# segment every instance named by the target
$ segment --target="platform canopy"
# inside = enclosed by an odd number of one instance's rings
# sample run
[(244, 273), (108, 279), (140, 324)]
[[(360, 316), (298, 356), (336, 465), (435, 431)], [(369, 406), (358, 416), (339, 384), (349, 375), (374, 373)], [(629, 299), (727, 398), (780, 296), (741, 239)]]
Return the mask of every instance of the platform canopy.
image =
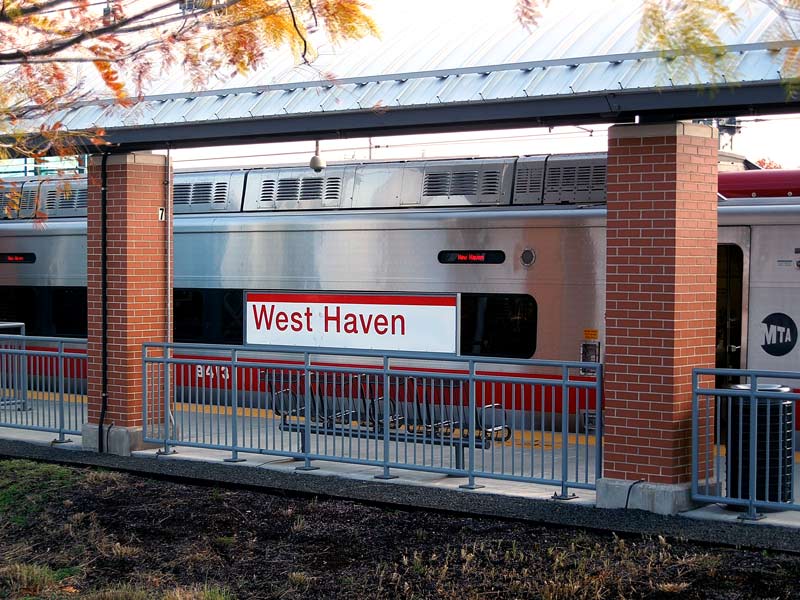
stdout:
[[(720, 22), (719, 33), (727, 45), (717, 50), (727, 65), (715, 75), (683, 55), (637, 48), (641, 2), (636, 0), (598, 0), (592, 3), (569, 0), (552, 0), (537, 28), (528, 31), (516, 21), (513, 1), (403, 0), (377, 3), (375, 16), (382, 35), (335, 48), (315, 39), (321, 55), (311, 66), (296, 67), (279, 57), (259, 73), (230, 82), (222, 89), (182, 92), (181, 77), (171, 77), (133, 106), (123, 107), (107, 99), (73, 106), (47, 118), (74, 130), (102, 127), (113, 151), (293, 140), (359, 137), (371, 135), (595, 123), (640, 122), (800, 111), (789, 81), (782, 73), (786, 60), (800, 49), (799, 40), (779, 40), (779, 16), (768, 3), (728, 0), (743, 22), (737, 32)], [(29, 122), (30, 130), (37, 130), (41, 122)]]

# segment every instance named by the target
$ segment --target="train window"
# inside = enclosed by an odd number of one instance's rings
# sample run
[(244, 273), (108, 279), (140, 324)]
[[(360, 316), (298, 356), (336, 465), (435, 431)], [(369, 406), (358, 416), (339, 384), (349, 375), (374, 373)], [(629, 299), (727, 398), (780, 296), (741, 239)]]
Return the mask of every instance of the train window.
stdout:
[(203, 342), (203, 297), (202, 290), (175, 288), (173, 299), (174, 327), (174, 341), (181, 343), (190, 343)]
[(243, 343), (243, 301), (242, 290), (220, 289), (174, 289), (174, 338), (176, 342), (239, 345)]
[(84, 287), (31, 287), (13, 286), (0, 289), (0, 321), (16, 321), (26, 323), (26, 335), (69, 337), (87, 337), (87, 293)]
[[(42, 319), (37, 317), (38, 294), (36, 288), (28, 287), (4, 287), (0, 289), (0, 322), (25, 322), (27, 335), (42, 335)], [(16, 331), (6, 331), (6, 333), (20, 333)]]
[(50, 288), (51, 292), (50, 302), (52, 327), (54, 335), (68, 337), (87, 337), (88, 333), (87, 322), (87, 287), (59, 287), (57, 288)]
[(461, 294), (461, 356), (488, 356), (514, 358), (530, 358), (535, 351), (536, 345), (537, 317), (537, 304), (532, 296), (524, 294)]

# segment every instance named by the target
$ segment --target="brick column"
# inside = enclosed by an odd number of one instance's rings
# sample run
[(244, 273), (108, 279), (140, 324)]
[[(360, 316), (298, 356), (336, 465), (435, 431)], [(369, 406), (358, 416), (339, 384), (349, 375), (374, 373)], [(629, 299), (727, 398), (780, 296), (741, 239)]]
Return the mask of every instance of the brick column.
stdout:
[[(172, 287), (167, 278), (167, 241), (172, 235), (172, 227), (159, 220), (159, 213), (166, 205), (167, 188), (165, 183), (172, 174), (166, 156), (146, 154), (110, 155), (107, 160), (107, 225), (107, 340), (108, 346), (107, 381), (108, 397), (104, 423), (104, 444), (109, 452), (124, 455), (141, 446), (142, 420), (142, 343), (148, 341), (167, 341), (167, 293)], [(98, 449), (98, 428), (102, 398), (102, 335), (101, 210), (102, 157), (94, 156), (89, 166), (87, 243), (88, 325), (88, 423), (83, 432), (83, 446), (88, 449)]]
[[(603, 477), (598, 486), (598, 507), (628, 506), (669, 514), (688, 508), (691, 471), (691, 376), (693, 367), (714, 367), (717, 222), (717, 131), (711, 127), (682, 123), (613, 127), (609, 130), (606, 304), (605, 388)], [(632, 489), (628, 498), (630, 484), (641, 479), (646, 481)]]

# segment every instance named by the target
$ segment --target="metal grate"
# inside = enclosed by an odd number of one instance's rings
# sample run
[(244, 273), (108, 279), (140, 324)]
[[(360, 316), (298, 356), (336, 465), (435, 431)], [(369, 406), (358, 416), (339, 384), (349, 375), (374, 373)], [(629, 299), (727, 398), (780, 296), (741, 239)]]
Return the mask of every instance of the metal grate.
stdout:
[(211, 203), (213, 192), (213, 182), (199, 182), (192, 185), (192, 193), (190, 201), (190, 204), (194, 205), (199, 204), (206, 204)]
[(485, 171), (481, 181), (481, 195), (499, 195), (500, 191), (500, 185), (501, 179), (499, 170)]
[(468, 171), (455, 172), (452, 177), (449, 195), (476, 195), (478, 187), (478, 171), (472, 170)]
[(300, 186), (300, 180), (295, 178), (293, 179), (279, 179), (278, 184), (276, 199), (279, 202), (283, 202), (296, 201), (298, 198)]
[(83, 209), (87, 208), (88, 200), (88, 191), (85, 187), (74, 191), (75, 199), (75, 209)]
[(312, 178), (302, 178), (300, 187), (299, 200), (304, 201), (321, 201), (323, 196), (324, 180), (322, 177), (314, 177)]
[(423, 196), (440, 196), (449, 195), (450, 185), (450, 180), (451, 176), (450, 172), (439, 172), (437, 173), (426, 173), (424, 178), (423, 187)]
[(33, 210), (35, 208), (38, 190), (26, 190), (22, 192), (22, 197), (20, 203), (20, 209), (27, 211)]
[(60, 207), (62, 200), (59, 196), (63, 196), (65, 194), (58, 194), (56, 189), (51, 189), (46, 191), (44, 195), (44, 202), (43, 202), (45, 210), (50, 211)]
[(259, 200), (260, 203), (270, 203), (274, 202), (275, 198), (276, 186), (276, 181), (273, 179), (266, 179), (262, 181)]
[(214, 185), (213, 198), (213, 204), (227, 204), (228, 186), (228, 182), (218, 182)]
[(176, 183), (173, 188), (173, 203), (176, 205), (186, 205), (190, 204), (192, 192), (192, 183)]
[(206, 205), (210, 204), (221, 205), (227, 204), (228, 188), (228, 182), (215, 182), (208, 181), (200, 182), (176, 183), (173, 188), (173, 203), (176, 205)]
[(325, 184), (324, 199), (327, 201), (339, 201), (341, 196), (342, 181), (340, 177), (330, 177), (325, 180)]
[(423, 182), (423, 196), (429, 196), (476, 195), (478, 192), (478, 178), (479, 174), (477, 170), (472, 170), (468, 171), (446, 172), (438, 172), (426, 173)]
[(532, 167), (520, 167), (518, 170), (514, 189), (516, 194), (531, 194), (540, 195), (542, 192), (542, 177), (544, 170), (540, 164)]

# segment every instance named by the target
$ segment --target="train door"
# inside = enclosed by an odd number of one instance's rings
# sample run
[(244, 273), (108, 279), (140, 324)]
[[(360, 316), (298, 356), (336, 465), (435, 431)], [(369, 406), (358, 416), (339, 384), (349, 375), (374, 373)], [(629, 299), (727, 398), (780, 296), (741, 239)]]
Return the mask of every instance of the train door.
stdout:
[[(717, 255), (717, 277), (716, 326), (716, 352), (715, 367), (739, 369), (746, 366), (746, 339), (748, 307), (750, 232), (749, 227), (721, 227), (719, 231)], [(718, 387), (734, 383), (730, 378), (720, 378), (716, 383)]]

